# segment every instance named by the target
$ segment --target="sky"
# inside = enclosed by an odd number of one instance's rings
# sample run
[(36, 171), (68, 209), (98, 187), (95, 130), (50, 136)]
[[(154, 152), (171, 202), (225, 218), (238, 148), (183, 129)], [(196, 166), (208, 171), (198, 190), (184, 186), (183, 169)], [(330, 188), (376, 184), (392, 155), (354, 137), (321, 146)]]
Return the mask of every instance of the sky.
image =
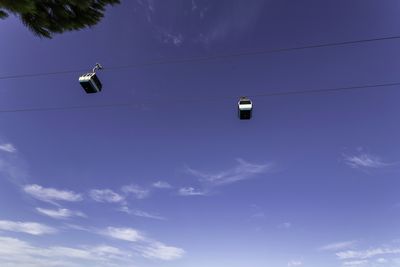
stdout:
[[(143, 267), (164, 266), (184, 267), (223, 266), (283, 267), (400, 266), (400, 204), (399, 189), (400, 161), (399, 86), (331, 93), (252, 98), (254, 106), (253, 119), (241, 122), (237, 117), (237, 101), (240, 96), (290, 91), (398, 82), (400, 65), (399, 40), (377, 42), (216, 60), (99, 71), (104, 90), (97, 94), (86, 95), (78, 82), (79, 73), (0, 80), (0, 110), (130, 103), (136, 104), (128, 107), (0, 113), (0, 263), (6, 267), (66, 267), (99, 266)], [(108, 8), (104, 18), (96, 27), (43, 39), (35, 36), (14, 16), (0, 22), (0, 76), (69, 70), (91, 70), (96, 61), (109, 68), (161, 60), (170, 60), (392, 36), (400, 34), (400, 2), (396, 0), (340, 0), (336, 1), (242, 0), (136, 0)]]

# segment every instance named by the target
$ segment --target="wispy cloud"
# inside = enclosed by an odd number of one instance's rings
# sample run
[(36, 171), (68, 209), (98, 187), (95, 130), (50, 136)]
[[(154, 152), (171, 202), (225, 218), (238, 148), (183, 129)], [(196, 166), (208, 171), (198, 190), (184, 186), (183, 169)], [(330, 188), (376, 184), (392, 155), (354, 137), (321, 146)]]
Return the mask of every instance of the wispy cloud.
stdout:
[(258, 205), (254, 204), (252, 204), (251, 206), (250, 204), (251, 212), (250, 218), (253, 219), (259, 220), (261, 219), (263, 220), (267, 218), (267, 216), (263, 209), (263, 208)]
[(206, 195), (206, 192), (204, 191), (199, 191), (192, 187), (184, 187), (179, 189), (178, 194), (182, 196), (201, 196)]
[(74, 229), (88, 232), (93, 233), (117, 240), (128, 242), (132, 244), (133, 248), (142, 256), (146, 258), (153, 259), (163, 260), (168, 261), (178, 259), (184, 256), (185, 250), (181, 248), (173, 246), (166, 245), (160, 241), (149, 238), (146, 234), (139, 230), (133, 228), (127, 227), (112, 227), (112, 226), (102, 229), (87, 228), (74, 225), (67, 225), (70, 229)]
[(164, 243), (148, 238), (145, 234), (138, 230), (131, 228), (127, 228), (109, 227), (98, 232), (101, 234), (115, 239), (134, 243), (134, 249), (141, 255), (146, 258), (163, 260), (166, 261), (175, 260), (180, 258), (184, 256), (185, 252), (182, 248), (171, 246), (165, 245)]
[(56, 219), (67, 219), (73, 217), (88, 217), (82, 212), (78, 211), (74, 211), (64, 208), (60, 208), (56, 210), (52, 209), (46, 209), (38, 207), (39, 208), (36, 208), (37, 211), (42, 214), (50, 217)]
[[(72, 229), (95, 234), (117, 240), (127, 242), (132, 244), (132, 248), (139, 254), (145, 258), (162, 260), (167, 261), (178, 259), (184, 256), (185, 252), (182, 248), (167, 245), (157, 240), (148, 237), (146, 234), (139, 230), (128, 227), (114, 227), (110, 226), (102, 229), (89, 227), (83, 227), (78, 225), (66, 224), (64, 229)], [(121, 258), (126, 260), (128, 256), (130, 257), (129, 253), (120, 251), (119, 249), (102, 245), (104, 246), (92, 247), (73, 248), (63, 247), (54, 247), (50, 248), (53, 253), (54, 251), (61, 252), (56, 256), (61, 256), (61, 254), (67, 257), (72, 257), (90, 260), (94, 259), (98, 255), (100, 256), (104, 254), (108, 259), (108, 253), (116, 257), (119, 255), (124, 256)], [(34, 231), (29, 229), (28, 233), (38, 235), (43, 233), (38, 230)], [(0, 235), (0, 260), (1, 258), (2, 243)], [(28, 231), (26, 226), (23, 228), (24, 232)], [(68, 266), (64, 262), (59, 266)], [(12, 227), (7, 224), (7, 229)], [(0, 222), (0, 231), (2, 226)], [(42, 230), (47, 228), (38, 228)], [(102, 265), (94, 265), (97, 266), (104, 266)]]
[(347, 261), (342, 264), (345, 266), (355, 266), (364, 265), (368, 263), (368, 261), (366, 260), (358, 260), (356, 261)]
[(178, 192), (179, 195), (184, 196), (196, 196), (207, 195), (213, 191), (215, 187), (219, 187), (246, 180), (254, 177), (258, 175), (272, 171), (274, 164), (272, 163), (260, 164), (251, 163), (246, 161), (242, 159), (237, 159), (237, 165), (230, 169), (214, 173), (207, 173), (188, 167), (185, 168), (185, 172), (197, 178), (202, 188), (203, 189), (198, 190), (191, 186), (187, 187), (181, 187)]
[(158, 181), (154, 183), (153, 184), (152, 186), (159, 189), (170, 189), (172, 188), (172, 184), (171, 186), (168, 182), (162, 181)]
[(123, 264), (123, 266), (134, 266), (134, 261), (131, 253), (112, 246), (102, 245), (94, 246), (72, 247), (59, 246), (45, 247), (34, 246), (28, 242), (16, 238), (4, 237), (0, 237), (0, 261), (2, 266), (17, 267), (62, 267), (95, 266), (106, 267), (117, 266)]
[(200, 182), (206, 183), (211, 186), (220, 186), (229, 184), (237, 182), (251, 178), (259, 174), (265, 173), (271, 171), (273, 167), (273, 163), (260, 164), (256, 164), (248, 162), (242, 159), (237, 159), (237, 165), (231, 169), (230, 169), (216, 173), (206, 173), (187, 167), (186, 170), (188, 173), (198, 178)]
[(151, 219), (160, 220), (165, 220), (167, 219), (163, 217), (158, 215), (149, 213), (144, 211), (134, 209), (130, 209), (130, 208), (126, 206), (122, 206), (119, 210), (119, 211), (132, 215), (139, 217), (147, 218)]
[(357, 250), (359, 251), (354, 250), (350, 250), (338, 252), (337, 251), (336, 256), (340, 259), (344, 260), (351, 259), (358, 259), (362, 260), (374, 257), (379, 256), (394, 254), (400, 254), (400, 248), (379, 247), (378, 248), (363, 250)]
[(179, 47), (186, 43), (192, 43), (207, 47), (212, 44), (229, 40), (232, 41), (242, 38), (246, 32), (254, 26), (262, 15), (262, 11), (268, 1), (262, 0), (253, 0), (249, 2), (217, 1), (185, 1), (177, 7), (169, 7), (162, 5), (163, 1), (145, 0), (137, 0), (137, 7), (141, 14), (145, 14), (148, 23), (155, 37), (162, 43)]
[(319, 250), (324, 251), (335, 251), (352, 248), (358, 242), (353, 240), (354, 241), (351, 241), (337, 242), (325, 245), (319, 248)]
[(360, 153), (356, 155), (344, 155), (344, 160), (347, 165), (353, 168), (360, 169), (368, 170), (369, 169), (377, 169), (387, 167), (393, 165), (393, 164), (385, 162), (379, 157), (378, 156), (367, 153)]
[(324, 251), (329, 251), (333, 252), (336, 257), (341, 260), (343, 266), (381, 266), (390, 261), (394, 263), (400, 254), (400, 247), (393, 245), (397, 242), (393, 239), (391, 244), (382, 245), (377, 247), (371, 247), (371, 246), (367, 249), (354, 249), (355, 245), (359, 246), (359, 241), (348, 241), (333, 243), (320, 247), (319, 250)]
[(95, 233), (98, 234), (98, 231), (95, 229), (91, 227), (87, 227), (80, 225), (73, 224), (67, 223), (65, 223), (64, 229), (69, 229), (67, 230), (71, 229), (79, 231), (83, 231), (91, 233)]
[[(211, 24), (209, 28), (200, 34), (201, 38), (198, 38), (198, 41), (203, 43), (206, 45), (210, 45), (211, 43), (225, 41), (232, 38), (241, 38), (244, 32), (247, 32), (258, 20), (262, 13), (263, 8), (268, 1), (260, 0), (255, 0), (246, 3), (234, 4), (230, 1), (225, 3), (227, 6), (219, 13), (217, 18), (214, 18), (215, 23)], [(203, 18), (205, 13), (200, 11), (199, 13), (201, 19)]]
[(132, 248), (145, 258), (161, 260), (167, 261), (174, 260), (178, 259), (184, 256), (185, 250), (181, 248), (167, 245), (157, 240), (148, 237), (146, 234), (139, 230), (133, 228), (127, 227), (114, 227), (110, 226), (103, 229), (86, 228), (74, 225), (67, 225), (70, 229), (74, 229), (88, 232), (93, 233), (117, 240), (128, 242), (132, 244)]
[(185, 252), (183, 249), (177, 247), (169, 246), (166, 245), (160, 242), (153, 242), (147, 246), (141, 247), (137, 247), (137, 249), (142, 256), (146, 258), (153, 259), (157, 259), (167, 261), (175, 260), (180, 258), (184, 256)]
[(144, 239), (144, 235), (139, 231), (135, 229), (131, 228), (130, 228), (109, 227), (104, 230), (100, 231), (101, 234), (112, 238), (127, 241), (134, 242), (143, 241)]
[(387, 259), (383, 258), (378, 258), (376, 261), (376, 262), (381, 263), (386, 263), (389, 261)]
[(162, 42), (163, 42), (167, 44), (173, 44), (173, 45), (178, 47), (182, 45), (184, 41), (184, 36), (180, 33), (173, 33), (166, 30), (160, 29), (159, 31)]
[(14, 146), (13, 144), (9, 143), (2, 143), (4, 144), (0, 144), (0, 151), (8, 152), (9, 153), (13, 153), (17, 152), (17, 150)]
[(127, 185), (122, 187), (122, 191), (127, 194), (131, 194), (137, 199), (143, 199), (147, 198), (150, 194), (150, 191), (147, 189), (145, 189), (137, 185), (131, 184), (133, 185)]
[(42, 224), (34, 222), (23, 222), (15, 221), (1, 220), (0, 223), (0, 230), (3, 231), (7, 231), (24, 233), (32, 235), (37, 235), (52, 234), (58, 232), (55, 228)]
[(97, 202), (110, 203), (120, 203), (125, 201), (125, 198), (121, 195), (109, 189), (91, 189), (89, 193), (90, 197)]
[(301, 266), (303, 265), (303, 262), (299, 260), (293, 260), (289, 261), (287, 265), (288, 267)]
[(35, 184), (30, 184), (32, 185), (26, 185), (23, 187), (23, 191), (28, 194), (34, 198), (35, 198), (42, 201), (54, 204), (57, 204), (56, 201), (60, 201), (75, 202), (83, 200), (83, 198), (81, 194), (76, 193), (72, 191), (55, 189), (56, 188), (45, 188), (39, 185)]
[(261, 211), (259, 211), (254, 213), (251, 215), (252, 220), (253, 219), (265, 219), (266, 217), (266, 216), (265, 212)]
[(154, 0), (136, 0), (137, 3), (142, 7), (143, 7), (146, 14), (147, 21), (150, 23), (152, 23), (154, 11), (155, 11), (154, 4)]

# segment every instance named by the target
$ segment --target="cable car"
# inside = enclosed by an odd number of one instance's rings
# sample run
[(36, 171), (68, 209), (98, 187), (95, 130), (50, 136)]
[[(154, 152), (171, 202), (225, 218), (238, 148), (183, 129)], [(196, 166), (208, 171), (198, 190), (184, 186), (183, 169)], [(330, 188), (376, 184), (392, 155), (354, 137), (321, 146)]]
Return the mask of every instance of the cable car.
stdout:
[(240, 120), (247, 120), (251, 119), (252, 115), (252, 111), (253, 107), (252, 101), (246, 97), (241, 97), (238, 103), (238, 115)]
[(81, 85), (87, 94), (96, 93), (101, 91), (102, 89), (102, 84), (96, 74), (96, 71), (103, 68), (98, 62), (92, 71), (92, 72), (87, 73), (79, 77), (79, 81)]

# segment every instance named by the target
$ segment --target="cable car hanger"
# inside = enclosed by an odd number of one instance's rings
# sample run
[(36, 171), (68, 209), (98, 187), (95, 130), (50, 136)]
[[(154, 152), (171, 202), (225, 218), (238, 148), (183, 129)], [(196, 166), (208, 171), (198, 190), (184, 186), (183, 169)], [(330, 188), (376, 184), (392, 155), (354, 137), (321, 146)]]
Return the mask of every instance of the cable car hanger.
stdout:
[(103, 67), (100, 63), (96, 63), (95, 67), (93, 68), (92, 72), (97, 72), (95, 71), (99, 70), (103, 69)]
[(97, 93), (101, 91), (102, 89), (102, 84), (96, 74), (96, 71), (99, 70), (103, 69), (102, 65), (98, 63), (97, 62), (95, 66), (92, 70), (92, 72), (86, 73), (79, 77), (79, 81), (81, 85), (87, 94)]

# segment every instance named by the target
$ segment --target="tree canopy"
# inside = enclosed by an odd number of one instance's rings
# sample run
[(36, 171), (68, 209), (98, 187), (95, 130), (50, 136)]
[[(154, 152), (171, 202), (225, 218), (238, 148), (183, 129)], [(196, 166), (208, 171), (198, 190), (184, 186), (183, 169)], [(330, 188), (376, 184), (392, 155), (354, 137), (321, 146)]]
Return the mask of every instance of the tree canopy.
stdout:
[(112, 5), (119, 4), (121, 0), (0, 0), (0, 19), (5, 19), (11, 14), (18, 16), (25, 25), (35, 34), (41, 37), (51, 38), (53, 34), (62, 33), (68, 31), (78, 30), (96, 25), (104, 16), (105, 9), (107, 5)]

